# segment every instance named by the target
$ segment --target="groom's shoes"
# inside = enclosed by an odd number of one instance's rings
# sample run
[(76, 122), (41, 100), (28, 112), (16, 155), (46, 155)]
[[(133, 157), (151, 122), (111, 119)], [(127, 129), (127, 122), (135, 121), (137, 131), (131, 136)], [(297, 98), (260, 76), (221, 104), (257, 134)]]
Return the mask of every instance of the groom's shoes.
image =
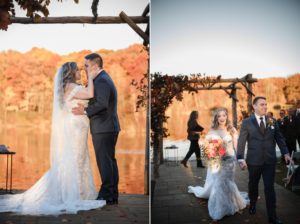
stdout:
[(254, 204), (255, 205), (251, 204), (253, 205), (250, 204), (249, 210), (249, 214), (252, 215), (254, 215), (256, 212), (256, 205)]
[(272, 218), (269, 218), (269, 223), (274, 224), (283, 224), (283, 222), (282, 222), (276, 217)]
[(105, 200), (107, 205), (111, 205), (118, 204), (118, 199), (113, 198), (115, 199), (104, 199), (103, 197), (99, 196), (98, 196), (96, 200)]
[(118, 204), (118, 199), (107, 199), (106, 202), (106, 204), (111, 205)]

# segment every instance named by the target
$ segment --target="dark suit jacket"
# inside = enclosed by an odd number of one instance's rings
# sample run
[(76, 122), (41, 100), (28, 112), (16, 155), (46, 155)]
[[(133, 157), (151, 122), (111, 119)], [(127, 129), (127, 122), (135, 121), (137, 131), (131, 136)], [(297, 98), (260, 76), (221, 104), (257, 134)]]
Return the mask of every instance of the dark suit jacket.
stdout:
[(284, 137), (287, 139), (291, 139), (296, 138), (296, 125), (295, 116), (290, 116), (292, 117), (286, 116), (284, 119), (284, 134), (285, 132)]
[(187, 128), (188, 135), (188, 139), (191, 140), (198, 140), (200, 137), (198, 133), (192, 133), (196, 131), (196, 132), (200, 132), (204, 130), (204, 128), (199, 125), (196, 120), (191, 120), (193, 121), (188, 121), (188, 130)]
[(94, 98), (90, 99), (90, 100), (86, 109), (87, 114), (90, 119), (90, 129), (92, 134), (105, 133), (118, 132), (120, 131), (120, 127), (117, 112), (117, 92), (114, 84), (110, 76), (103, 69), (98, 76), (94, 80)]
[(297, 111), (295, 111), (295, 121), (296, 129), (296, 133), (299, 138), (300, 135), (300, 113), (297, 114), (299, 115), (296, 115)]
[(283, 119), (279, 118), (278, 120), (277, 118), (277, 124), (280, 130), (284, 137), (285, 137), (285, 132), (284, 121), (284, 117)]
[(237, 152), (237, 159), (244, 159), (244, 155), (246, 142), (248, 143), (248, 148), (246, 162), (250, 165), (263, 165), (264, 163), (268, 164), (272, 164), (276, 163), (276, 152), (275, 148), (277, 143), (279, 147), (282, 154), (283, 155), (288, 153), (288, 150), (285, 141), (284, 137), (283, 137), (275, 120), (273, 120), (273, 127), (267, 124), (266, 129), (264, 135), (261, 131), (254, 115), (252, 116), (244, 120), (243, 120), (238, 141)]

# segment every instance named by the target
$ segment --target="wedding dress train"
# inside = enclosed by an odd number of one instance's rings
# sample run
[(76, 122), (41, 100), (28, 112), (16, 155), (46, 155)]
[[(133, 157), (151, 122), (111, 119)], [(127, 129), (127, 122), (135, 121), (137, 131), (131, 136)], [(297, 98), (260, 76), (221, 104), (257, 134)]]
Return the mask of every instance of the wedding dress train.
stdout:
[(222, 139), (225, 145), (226, 150), (226, 154), (224, 158), (221, 162), (221, 166), (215, 165), (209, 166), (207, 170), (207, 174), (205, 183), (204, 187), (198, 186), (192, 187), (194, 186), (188, 186), (188, 192), (193, 193), (196, 197), (208, 199), (208, 209), (210, 217), (215, 220), (220, 220), (225, 216), (234, 214), (240, 210), (244, 209), (249, 202), (248, 195), (246, 192), (239, 192), (236, 184), (234, 178), (235, 174), (236, 162), (234, 150), (233, 145), (233, 141), (232, 137), (229, 133), (219, 130), (211, 130), (206, 137), (207, 140), (212, 139)]

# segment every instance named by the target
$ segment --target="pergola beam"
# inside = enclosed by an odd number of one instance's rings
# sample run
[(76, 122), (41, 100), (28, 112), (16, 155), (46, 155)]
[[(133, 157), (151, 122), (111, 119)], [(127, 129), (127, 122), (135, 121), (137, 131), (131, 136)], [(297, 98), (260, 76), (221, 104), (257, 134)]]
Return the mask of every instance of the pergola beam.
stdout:
[[(10, 19), (12, 23), (29, 24), (67, 24), (65, 23), (72, 24), (103, 24), (124, 24), (128, 23), (118, 16), (105, 16), (97, 17), (96, 21), (94, 21), (94, 17), (82, 16), (78, 16), (74, 17), (43, 17), (36, 19), (34, 19), (26, 17), (11, 17)], [(145, 24), (149, 23), (149, 16), (129, 16), (130, 20), (137, 24)]]
[[(194, 89), (199, 90), (224, 90), (231, 89), (232, 91), (233, 87), (227, 86), (229, 87), (218, 86), (220, 87), (198, 87), (197, 89), (197, 87)], [(235, 89), (243, 89), (240, 87), (235, 87)]]
[(121, 19), (129, 25), (142, 39), (143, 37), (144, 43), (144, 45), (148, 45), (149, 43), (149, 36), (138, 26), (136, 24), (130, 17), (126, 15), (126, 13), (122, 11), (119, 15)]
[[(248, 79), (245, 77), (241, 78), (237, 78), (229, 79), (220, 79), (216, 82), (219, 83), (233, 83), (244, 82), (253, 83), (259, 81), (255, 78), (248, 78)], [(213, 82), (214, 79), (208, 80), (210, 79), (204, 79), (200, 81), (204, 83), (209, 83)], [(189, 81), (191, 83), (195, 83), (199, 82), (197, 79), (193, 79)]]
[(150, 4), (148, 4), (144, 10), (142, 14), (143, 17), (147, 15), (150, 11)]

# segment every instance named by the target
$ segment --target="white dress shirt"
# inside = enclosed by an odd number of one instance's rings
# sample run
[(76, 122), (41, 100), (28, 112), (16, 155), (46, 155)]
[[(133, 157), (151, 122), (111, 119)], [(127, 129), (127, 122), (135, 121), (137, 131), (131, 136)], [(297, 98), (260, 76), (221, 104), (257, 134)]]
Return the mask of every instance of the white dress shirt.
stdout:
[(257, 119), (258, 126), (260, 126), (261, 120), (260, 118), (263, 117), (263, 121), (266, 128), (266, 121), (265, 116), (260, 116), (255, 113), (256, 121)]

